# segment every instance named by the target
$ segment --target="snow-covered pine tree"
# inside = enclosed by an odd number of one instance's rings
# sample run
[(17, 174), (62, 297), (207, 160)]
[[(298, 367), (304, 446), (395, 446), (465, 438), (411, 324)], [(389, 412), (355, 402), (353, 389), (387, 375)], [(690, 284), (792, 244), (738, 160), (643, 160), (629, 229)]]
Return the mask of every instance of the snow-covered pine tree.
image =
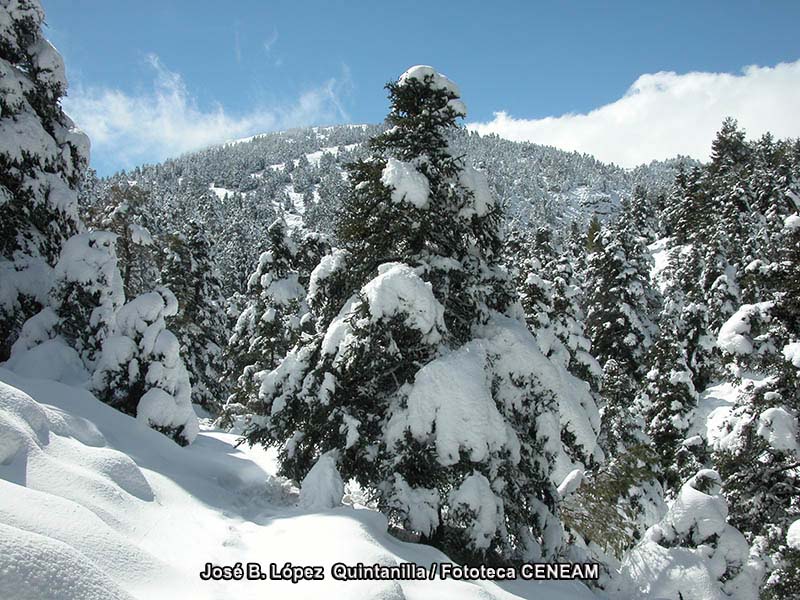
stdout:
[[(779, 243), (776, 263), (767, 269), (768, 278), (759, 286), (769, 291), (760, 303), (742, 305), (720, 330), (718, 344), (726, 355), (735, 359), (739, 366), (762, 376), (761, 382), (746, 388), (727, 418), (714, 445), (714, 463), (724, 479), (724, 490), (731, 506), (731, 522), (743, 532), (766, 564), (769, 572), (763, 592), (765, 598), (782, 598), (782, 590), (796, 590), (800, 584), (797, 555), (787, 542), (787, 529), (800, 515), (800, 444), (798, 439), (800, 406), (800, 252), (800, 215), (794, 213), (785, 218), (781, 234), (774, 237)], [(784, 193), (797, 194), (795, 182)]]
[(53, 265), (58, 259), (63, 242), (82, 227), (77, 212), (77, 188), (88, 160), (89, 141), (62, 111), (60, 101), (67, 86), (62, 58), (53, 46), (43, 37), (41, 29), (44, 13), (38, 0), (1, 0), (0, 7), (3, 17), (0, 21), (0, 361), (5, 359), (24, 322), (46, 305)]
[(124, 302), (124, 294), (115, 252), (115, 234), (104, 231), (93, 231), (72, 236), (64, 243), (59, 260), (55, 267), (50, 304), (58, 319), (53, 331), (61, 336), (77, 351), (86, 367), (91, 371), (97, 363), (104, 341), (114, 333), (116, 312)]
[(227, 396), (227, 386), (222, 378), (226, 368), (223, 350), (229, 336), (225, 312), (225, 301), (213, 262), (210, 243), (203, 229), (195, 222), (190, 222), (185, 233), (174, 233), (167, 238), (162, 270), (162, 281), (176, 296), (179, 307), (177, 315), (171, 318), (170, 326), (180, 341), (182, 354), (188, 370), (192, 386), (192, 401), (214, 414), (218, 414)]
[(178, 310), (177, 300), (169, 289), (160, 286), (155, 291), (143, 294), (126, 303), (117, 311), (115, 334), (105, 339), (91, 382), (91, 389), (99, 399), (172, 438), (181, 445), (191, 444), (198, 432), (198, 422), (191, 405), (191, 385), (187, 371), (180, 354), (180, 343), (173, 333), (167, 329), (165, 319), (174, 316)]
[[(519, 230), (512, 232), (503, 249), (509, 265), (513, 263), (512, 271), (527, 324), (537, 340), (540, 350), (551, 360), (559, 361), (568, 371), (589, 384), (594, 397), (598, 400), (602, 370), (598, 362), (590, 353), (590, 343), (584, 331), (583, 314), (578, 302), (580, 296), (579, 285), (573, 272), (569, 258), (554, 239), (552, 229), (542, 226), (531, 237)], [(569, 424), (565, 421), (561, 439), (577, 461), (589, 467), (594, 463), (592, 458), (581, 454), (581, 448), (572, 444)], [(594, 410), (596, 403), (591, 407), (585, 407), (586, 412)]]
[(87, 224), (91, 227), (116, 234), (116, 247), (117, 263), (122, 277), (125, 297), (130, 299), (152, 290), (160, 278), (160, 266), (161, 258), (158, 251), (158, 243), (154, 235), (156, 230), (152, 212), (150, 194), (139, 186), (116, 184), (98, 192), (98, 195), (90, 209)]
[(615, 359), (609, 359), (603, 368), (601, 401), (602, 409), (601, 427), (598, 441), (606, 456), (610, 459), (624, 454), (636, 446), (644, 444), (646, 440), (644, 433), (645, 424), (640, 413), (636, 411), (632, 401), (636, 394), (637, 384)]
[(229, 358), (231, 376), (236, 382), (228, 402), (228, 413), (237, 414), (246, 412), (244, 406), (257, 398), (257, 382), (253, 379), (256, 373), (263, 370), (271, 371), (279, 364), (298, 341), (304, 328), (309, 329), (307, 314), (306, 291), (301, 282), (301, 267), (305, 270), (309, 262), (315, 262), (321, 258), (316, 253), (327, 250), (316, 236), (303, 237), (304, 243), (299, 247), (282, 219), (276, 219), (268, 229), (269, 245), (259, 258), (258, 266), (249, 278), (247, 295), (250, 300), (238, 316), (228, 343), (226, 354)]
[(630, 229), (622, 220), (611, 225), (602, 227), (595, 239), (596, 251), (589, 255), (586, 277), (586, 326), (594, 356), (603, 364), (612, 359), (616, 360), (622, 369), (632, 375), (640, 376), (645, 373), (645, 356), (654, 340), (657, 329), (655, 318), (658, 307), (658, 296), (650, 281), (651, 257), (642, 237)]
[(682, 483), (682, 479), (676, 457), (689, 428), (690, 418), (697, 404), (697, 393), (692, 382), (692, 374), (686, 362), (682, 345), (673, 328), (662, 320), (659, 338), (651, 348), (646, 361), (647, 371), (643, 385), (634, 401), (636, 409), (644, 418), (646, 433), (660, 464), (659, 479), (665, 489), (677, 490)]
[(483, 176), (448, 151), (446, 133), (465, 112), (457, 86), (430, 67), (414, 67), (388, 86), (392, 107), (388, 119), (390, 128), (369, 143), (373, 155), (350, 166), (350, 191), (344, 199), (337, 234), (344, 247), (325, 258), (311, 276), (309, 301), (318, 333), (303, 340), (272, 372), (261, 372), (260, 399), (250, 406), (257, 413), (247, 439), (279, 447), (283, 473), (301, 481), (321, 456), (335, 456), (342, 479), (354, 478), (375, 495), (376, 501), (392, 520), (459, 556), (497, 561), (555, 557), (562, 543), (554, 480), (560, 481), (574, 466), (561, 445), (559, 409), (586, 455), (596, 455), (596, 409), (588, 415), (582, 406), (593, 404), (588, 387), (541, 353), (526, 326), (519, 318), (513, 287), (500, 263), (499, 213)]
[(722, 598), (735, 598), (739, 600), (756, 600), (761, 575), (759, 565), (750, 559), (748, 544), (741, 532), (727, 522), (728, 506), (721, 492), (720, 474), (707, 469), (700, 471), (684, 484), (663, 519), (647, 531), (643, 540), (623, 561), (619, 595), (625, 597), (648, 597), (675, 600), (694, 598), (701, 600), (714, 600)]

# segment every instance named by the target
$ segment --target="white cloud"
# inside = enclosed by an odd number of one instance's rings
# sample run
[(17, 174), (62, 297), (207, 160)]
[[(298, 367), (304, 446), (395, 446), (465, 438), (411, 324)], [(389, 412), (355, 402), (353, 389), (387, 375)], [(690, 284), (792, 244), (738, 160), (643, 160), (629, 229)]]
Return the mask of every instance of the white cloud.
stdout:
[(584, 114), (573, 114), (537, 119), (517, 119), (504, 112), (495, 113), (493, 121), (485, 123), (472, 123), (468, 127), (484, 134), (494, 133), (510, 140), (533, 142), (592, 154), (601, 160), (629, 167), (656, 159), (663, 159), (682, 154), (705, 160), (709, 157), (711, 141), (726, 115), (734, 117), (747, 132), (748, 137), (755, 138), (768, 130), (778, 137), (799, 137), (800, 130), (800, 60), (771, 67), (747, 66), (740, 74), (697, 72), (682, 74), (663, 72), (641, 75), (622, 98)]
[(350, 72), (344, 65), (341, 77), (330, 79), (317, 87), (304, 92), (292, 102), (281, 106), (257, 107), (244, 115), (230, 115), (220, 103), (209, 109), (202, 109), (188, 90), (181, 76), (163, 66), (156, 55), (149, 55), (148, 60), (155, 73), (152, 89), (135, 96), (113, 88), (75, 86), (64, 100), (64, 109), (89, 136), (92, 142), (92, 164), (102, 173), (147, 162), (153, 162), (218, 143), (264, 132), (323, 123), (346, 122), (349, 118), (340, 98), (350, 92)]

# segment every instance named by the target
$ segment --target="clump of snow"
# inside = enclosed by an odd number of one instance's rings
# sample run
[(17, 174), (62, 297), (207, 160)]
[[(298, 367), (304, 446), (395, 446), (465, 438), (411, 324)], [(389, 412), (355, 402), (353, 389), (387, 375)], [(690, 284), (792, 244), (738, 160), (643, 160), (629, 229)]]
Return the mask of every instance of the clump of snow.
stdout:
[(684, 485), (663, 519), (646, 532), (643, 541), (624, 558), (621, 570), (621, 588), (629, 595), (639, 598), (690, 598), (698, 600), (722, 600), (733, 597), (739, 600), (755, 600), (762, 573), (759, 565), (749, 559), (749, 547), (742, 533), (726, 523), (728, 511), (725, 501), (720, 494), (720, 476), (714, 471), (705, 469), (700, 471)]
[(561, 498), (566, 498), (575, 492), (585, 480), (585, 476), (583, 470), (579, 469), (575, 469), (570, 472), (558, 486), (558, 491)]
[(320, 457), (302, 481), (299, 499), (299, 505), (303, 508), (310, 510), (323, 510), (341, 506), (344, 490), (344, 485), (337, 468), (335, 456), (327, 452)]
[(131, 234), (131, 239), (134, 244), (145, 246), (151, 246), (154, 242), (151, 232), (145, 227), (132, 222), (128, 227)]
[(428, 179), (414, 167), (412, 163), (404, 162), (390, 157), (381, 175), (381, 183), (391, 190), (391, 198), (394, 203), (399, 204), (406, 202), (420, 209), (426, 209), (429, 205), (430, 185)]
[(772, 407), (762, 412), (759, 417), (757, 434), (765, 439), (773, 448), (797, 453), (800, 452), (800, 447), (797, 440), (797, 431), (796, 418), (788, 411), (782, 407)]
[(460, 217), (468, 218), (474, 215), (481, 217), (486, 216), (495, 203), (485, 173), (476, 169), (467, 164), (459, 173), (459, 181), (462, 186), (470, 192), (471, 206), (464, 207), (459, 213)]
[(788, 344), (783, 348), (782, 353), (785, 359), (791, 363), (794, 366), (800, 369), (800, 342), (793, 342)]
[[(695, 544), (701, 543), (712, 536), (720, 534), (725, 527), (728, 510), (725, 500), (718, 495), (721, 481), (719, 475), (714, 471), (706, 469), (701, 471), (683, 486), (679, 494), (661, 525), (664, 535), (669, 538), (687, 533)], [(715, 495), (711, 495), (698, 490), (699, 482), (703, 480), (707, 481)]]
[(788, 528), (786, 540), (789, 547), (800, 550), (800, 519), (793, 522)]
[(409, 526), (414, 530), (427, 535), (439, 525), (439, 493), (437, 489), (433, 488), (412, 487), (404, 480), (400, 474), (395, 473), (393, 491), (389, 504), (399, 509), (403, 514), (407, 514)]
[(431, 84), (434, 89), (442, 89), (451, 93), (458, 97), (462, 96), (459, 87), (452, 81), (444, 75), (435, 70), (433, 67), (425, 65), (415, 65), (406, 70), (399, 78), (397, 83), (401, 85), (412, 79), (423, 81), (427, 78), (431, 78), (432, 82)]
[(461, 510), (475, 515), (474, 519), (469, 519), (468, 533), (476, 548), (488, 548), (492, 540), (503, 524), (503, 515), (502, 504), (495, 495), (487, 478), (479, 472), (475, 471), (465, 478), (459, 487), (451, 492), (448, 497), (450, 508), (457, 516)]
[(800, 228), (800, 215), (794, 214), (786, 217), (784, 221), (784, 226), (786, 229), (793, 230)]
[(749, 335), (751, 330), (751, 318), (763, 314), (774, 304), (771, 302), (763, 302), (755, 304), (744, 304), (721, 326), (716, 344), (724, 351), (730, 354), (743, 355), (752, 353), (754, 349), (753, 342)]
[(317, 297), (323, 287), (323, 282), (329, 278), (334, 274), (340, 272), (346, 268), (348, 252), (340, 249), (334, 249), (332, 253), (322, 257), (319, 263), (313, 270), (310, 275), (308, 290), (308, 295), (309, 303), (313, 305), (313, 299)]
[(500, 413), (494, 400), (487, 365), (488, 358), (485, 343), (476, 341), (427, 364), (417, 373), (412, 390), (407, 399), (407, 409), (394, 415), (387, 428), (387, 442), (390, 447), (402, 439), (408, 430), (420, 442), (434, 434), (438, 462), (445, 466), (458, 463), (461, 450), (468, 452), (471, 461), (485, 461), (491, 453), (509, 450), (516, 457), (519, 452), (519, 441)]
[(361, 290), (361, 295), (366, 299), (373, 322), (397, 315), (405, 315), (405, 324), (433, 338), (433, 343), (440, 337), (439, 332), (444, 331), (443, 308), (433, 294), (431, 283), (423, 281), (412, 268), (402, 263), (385, 263), (378, 267), (378, 276), (367, 283)]

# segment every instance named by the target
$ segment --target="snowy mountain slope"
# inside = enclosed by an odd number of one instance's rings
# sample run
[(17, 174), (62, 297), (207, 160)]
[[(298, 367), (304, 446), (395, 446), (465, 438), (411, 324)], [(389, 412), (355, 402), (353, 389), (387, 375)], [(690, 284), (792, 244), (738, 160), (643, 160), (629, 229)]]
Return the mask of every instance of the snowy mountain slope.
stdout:
[[(171, 232), (175, 225), (198, 220), (213, 237), (221, 257), (219, 266), (228, 293), (239, 286), (242, 275), (230, 267), (234, 256), (255, 257), (263, 250), (265, 227), (280, 214), (294, 227), (300, 226), (326, 233), (333, 232), (334, 217), (346, 192), (344, 165), (365, 154), (365, 142), (384, 128), (379, 125), (321, 127), (262, 134), (171, 159), (157, 165), (146, 165), (87, 186), (83, 194), (84, 206), (102, 198), (104, 188), (131, 182), (152, 194), (152, 212), (158, 232)], [(562, 230), (575, 221), (584, 225), (594, 214), (604, 219), (616, 213), (622, 198), (631, 196), (637, 185), (644, 185), (654, 193), (671, 187), (679, 160), (656, 162), (629, 170), (599, 162), (590, 156), (527, 143), (518, 143), (459, 130), (452, 133), (450, 144), (454, 154), (486, 171), (492, 193), (505, 206), (505, 219), (534, 227), (546, 224)]]
[[(296, 507), (296, 488), (274, 477), (274, 455), (259, 448), (235, 447), (235, 435), (206, 429), (190, 447), (182, 448), (131, 418), (103, 404), (82, 389), (47, 380), (29, 379), (0, 367), (0, 573), (0, 597), (45, 599), (140, 598), (262, 598), (266, 596), (285, 598), (471, 598), (588, 599), (594, 596), (579, 582), (512, 582), (499, 585), (489, 582), (438, 581), (380, 582), (337, 582), (330, 578), (329, 566), (335, 562), (391, 565), (409, 561), (425, 566), (448, 559), (432, 547), (401, 542), (387, 534), (385, 517), (371, 510), (346, 506), (314, 514)], [(249, 562), (323, 566), (328, 577), (319, 582), (241, 581), (202, 582), (199, 575), (207, 562), (225, 565)]]

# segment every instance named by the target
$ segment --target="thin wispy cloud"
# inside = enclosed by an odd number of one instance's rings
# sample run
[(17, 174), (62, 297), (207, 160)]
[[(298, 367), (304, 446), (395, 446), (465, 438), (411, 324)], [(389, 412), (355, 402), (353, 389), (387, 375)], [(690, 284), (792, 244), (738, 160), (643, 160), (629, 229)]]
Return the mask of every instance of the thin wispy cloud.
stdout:
[(240, 34), (238, 26), (234, 29), (234, 52), (237, 63), (241, 63), (242, 59), (242, 55)]
[(270, 53), (277, 42), (279, 38), (277, 29), (273, 29), (272, 33), (263, 43), (264, 50), (268, 54)]
[(584, 114), (573, 114), (535, 119), (516, 118), (504, 112), (495, 113), (493, 121), (472, 124), (467, 127), (483, 134), (494, 133), (504, 138), (517, 141), (529, 141), (592, 154), (602, 160), (628, 167), (681, 154), (704, 160), (709, 157), (711, 140), (726, 116), (734, 116), (752, 139), (768, 131), (779, 137), (800, 137), (800, 60), (789, 63), (781, 63), (773, 67), (747, 66), (738, 74), (703, 72), (685, 73), (663, 72), (641, 75), (620, 99)]
[(350, 118), (342, 100), (350, 94), (351, 85), (349, 69), (344, 65), (341, 74), (305, 91), (292, 101), (280, 105), (258, 106), (244, 114), (233, 115), (220, 104), (207, 108), (202, 107), (188, 89), (181, 75), (166, 68), (155, 54), (146, 58), (154, 73), (152, 88), (140, 94), (130, 94), (115, 88), (73, 86), (64, 101), (64, 108), (81, 128), (87, 132), (92, 142), (92, 164), (101, 172), (130, 167), (146, 162), (153, 162), (218, 143), (264, 132), (317, 124), (347, 122)]

